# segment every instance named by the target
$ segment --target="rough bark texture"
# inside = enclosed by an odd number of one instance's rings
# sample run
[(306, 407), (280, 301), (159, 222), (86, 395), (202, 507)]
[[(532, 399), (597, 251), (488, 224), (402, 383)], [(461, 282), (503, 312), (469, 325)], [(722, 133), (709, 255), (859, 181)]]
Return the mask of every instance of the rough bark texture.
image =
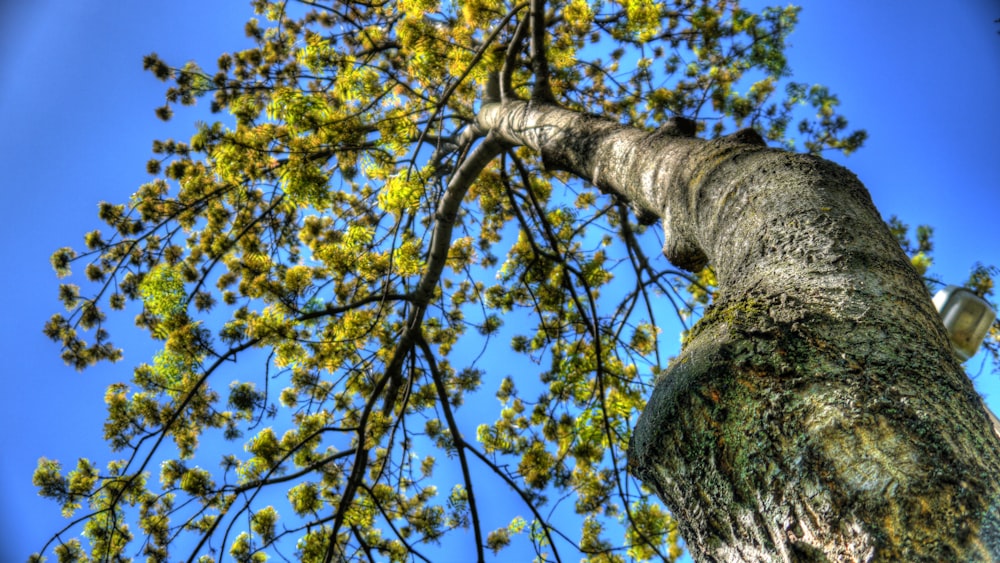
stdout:
[(974, 561), (1000, 559), (1000, 443), (971, 384), (954, 357), (926, 289), (882, 221), (866, 190), (852, 173), (823, 159), (766, 148), (749, 132), (710, 142), (688, 137), (676, 122), (660, 132), (645, 132), (549, 105), (508, 102), (484, 106), (478, 124), (507, 142), (528, 145), (541, 153), (548, 167), (570, 171), (630, 200), (638, 210), (663, 217), (667, 257), (678, 266), (694, 270), (710, 262), (720, 283), (715, 302), (695, 328), (689, 342), (658, 383), (636, 427), (629, 453), (630, 470), (659, 495), (680, 521), (682, 533), (697, 561)]

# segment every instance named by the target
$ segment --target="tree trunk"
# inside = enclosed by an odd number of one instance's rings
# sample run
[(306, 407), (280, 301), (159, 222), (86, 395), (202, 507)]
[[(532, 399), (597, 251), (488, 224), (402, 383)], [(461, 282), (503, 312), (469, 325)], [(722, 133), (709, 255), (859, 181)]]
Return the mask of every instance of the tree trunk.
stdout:
[(752, 131), (709, 142), (684, 136), (679, 123), (651, 133), (552, 106), (517, 101), (484, 105), (477, 124), (508, 143), (527, 145), (540, 152), (547, 166), (572, 172), (631, 201), (638, 210), (663, 217), (666, 256), (677, 266), (695, 270), (710, 262), (719, 283), (716, 298), (656, 387), (636, 426), (629, 451), (629, 468), (669, 506), (696, 561), (978, 561), (1000, 559), (1000, 446), (981, 401), (955, 357), (925, 287), (881, 219), (862, 183), (850, 172), (824, 159), (766, 148)]

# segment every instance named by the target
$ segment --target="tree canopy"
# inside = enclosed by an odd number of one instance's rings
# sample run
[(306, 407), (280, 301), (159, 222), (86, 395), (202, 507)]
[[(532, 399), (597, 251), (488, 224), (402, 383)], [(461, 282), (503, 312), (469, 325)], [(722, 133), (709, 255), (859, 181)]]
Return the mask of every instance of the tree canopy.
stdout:
[[(60, 277), (82, 267), (87, 282), (61, 285), (59, 297), (69, 312), (52, 316), (44, 331), (62, 346), (64, 360), (80, 369), (122, 356), (105, 327), (108, 313), (129, 314), (163, 349), (133, 370), (132, 380), (108, 387), (105, 436), (118, 458), (103, 465), (81, 458), (73, 469), (41, 459), (33, 482), (73, 520), (49, 542), (60, 560), (222, 560), (433, 560), (440, 549), (460, 549), (482, 560), (491, 552), (524, 548), (542, 560), (668, 560), (679, 555), (677, 527), (666, 510), (625, 471), (624, 451), (654, 379), (669, 363), (661, 344), (666, 318), (677, 315), (685, 328), (712, 301), (713, 270), (686, 273), (656, 260), (663, 241), (644, 210), (567, 173), (548, 170), (537, 153), (483, 138), (475, 119), (488, 91), (540, 99), (644, 129), (679, 129), (713, 138), (748, 127), (776, 146), (813, 152), (858, 150), (866, 134), (850, 130), (830, 89), (793, 81), (783, 53), (799, 11), (793, 7), (747, 11), (734, 2), (540, 2), (400, 0), (396, 2), (256, 1), (245, 32), (257, 46), (220, 56), (214, 71), (146, 55), (143, 66), (169, 85), (157, 116), (169, 120), (178, 106), (209, 102), (218, 121), (198, 124), (189, 139), (154, 141), (150, 176), (127, 203), (100, 203), (99, 217), (108, 227), (85, 234), (84, 249), (60, 248), (51, 259)], [(915, 245), (898, 219), (891, 226), (918, 268), (928, 268), (931, 231), (920, 227)], [(527, 373), (477, 360), (488, 345), (538, 368)], [(993, 270), (982, 266), (970, 281), (982, 295), (991, 294)], [(513, 490), (517, 506), (493, 506), (490, 488)], [(80, 527), (90, 547), (64, 533)]]

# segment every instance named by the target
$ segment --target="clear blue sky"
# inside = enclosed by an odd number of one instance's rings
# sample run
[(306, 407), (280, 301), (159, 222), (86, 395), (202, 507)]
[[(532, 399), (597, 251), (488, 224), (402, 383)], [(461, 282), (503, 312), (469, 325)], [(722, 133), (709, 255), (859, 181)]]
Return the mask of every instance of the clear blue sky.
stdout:
[[(58, 348), (41, 334), (42, 323), (60, 308), (48, 255), (59, 246), (80, 246), (82, 234), (97, 227), (96, 204), (99, 200), (122, 202), (148, 177), (144, 168), (153, 138), (188, 138), (196, 112), (179, 112), (169, 125), (156, 120), (152, 109), (162, 103), (164, 86), (140, 68), (143, 55), (155, 50), (171, 63), (195, 59), (211, 69), (218, 54), (244, 45), (242, 25), (249, 13), (248, 1), (164, 0), (85, 2), (65, 0), (39, 0), (0, 5), (0, 157), (3, 163), (6, 202), (0, 228), (8, 270), (0, 292), (7, 321), (0, 328), (8, 389), (0, 398), (0, 452), (0, 561), (22, 561), (64, 523), (55, 504), (37, 497), (30, 480), (37, 459), (44, 455), (71, 465), (83, 455), (102, 465), (111, 456), (102, 440), (103, 394), (108, 383), (128, 379), (131, 365), (146, 360), (154, 349), (149, 343), (115, 339), (126, 346), (125, 362), (77, 373), (60, 362)], [(996, 226), (1000, 203), (1000, 34), (1000, 6), (988, 0), (958, 2), (839, 0), (806, 3), (788, 55), (797, 81), (825, 83), (841, 97), (843, 113), (871, 135), (866, 147), (850, 158), (829, 155), (859, 174), (885, 218), (894, 213), (912, 225), (926, 223), (935, 227), (935, 272), (951, 282), (962, 282), (974, 260), (1000, 265)], [(996, 375), (984, 371), (975, 382), (995, 411), (1000, 413), (1000, 386)], [(118, 319), (119, 326), (126, 329), (131, 319)]]

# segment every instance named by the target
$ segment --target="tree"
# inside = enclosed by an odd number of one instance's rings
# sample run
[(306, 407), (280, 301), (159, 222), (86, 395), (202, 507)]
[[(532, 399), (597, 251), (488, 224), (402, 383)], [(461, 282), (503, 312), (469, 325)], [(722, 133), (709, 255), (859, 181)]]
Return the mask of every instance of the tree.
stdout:
[[(84, 458), (65, 476), (58, 462), (41, 459), (34, 482), (70, 515), (87, 503), (81, 524), (95, 560), (124, 559), (138, 527), (140, 551), (154, 560), (189, 558), (256, 560), (293, 551), (302, 561), (433, 559), (428, 544), (453, 541), (455, 529), (470, 528), (479, 560), (522, 537), (544, 558), (560, 560), (566, 545), (595, 559), (668, 559), (677, 555), (678, 524), (696, 556), (720, 558), (917, 558), (987, 557), (996, 516), (1000, 446), (973, 391), (951, 353), (920, 278), (851, 174), (818, 158), (765, 148), (763, 138), (792, 147), (787, 130), (801, 102), (818, 115), (797, 125), (805, 149), (854, 151), (865, 138), (836, 113), (837, 99), (824, 87), (788, 82), (782, 50), (797, 13), (794, 8), (749, 13), (730, 3), (530, 3), (409, 1), (395, 3), (253, 2), (267, 23), (247, 23), (257, 48), (221, 56), (214, 75), (191, 63), (175, 68), (150, 54), (145, 67), (171, 84), (160, 117), (209, 94), (222, 122), (200, 125), (190, 140), (155, 142), (150, 181), (125, 205), (101, 204), (100, 215), (113, 233), (88, 232), (84, 254), (61, 248), (52, 258), (58, 273), (83, 260), (92, 292), (66, 283), (60, 296), (72, 313), (51, 318), (45, 332), (62, 344), (65, 361), (81, 368), (121, 356), (105, 329), (105, 309), (128, 310), (164, 349), (107, 392), (106, 438), (124, 457), (101, 470)], [(498, 378), (459, 352), (474, 335), (487, 341), (502, 335), (539, 366), (540, 375)], [(712, 301), (677, 359), (661, 358), (657, 334), (667, 301), (688, 317)], [(497, 528), (484, 499), (482, 473), (516, 492), (524, 506)], [(489, 381), (504, 407), (471, 433), (460, 411)], [(682, 271), (657, 268), (645, 248), (662, 218), (665, 255)], [(569, 532), (549, 512), (570, 493), (580, 532)], [(247, 455), (226, 450), (221, 471), (204, 470), (217, 462), (213, 433), (243, 445)], [(60, 559), (85, 559), (83, 545), (56, 534)], [(672, 517), (625, 472), (628, 440), (628, 467), (669, 506)], [(436, 491), (448, 463), (458, 477), (445, 495)], [(531, 329), (504, 327), (504, 319), (532, 317)], [(625, 547), (607, 539), (621, 520)], [(634, 431), (655, 375), (659, 382)]]

